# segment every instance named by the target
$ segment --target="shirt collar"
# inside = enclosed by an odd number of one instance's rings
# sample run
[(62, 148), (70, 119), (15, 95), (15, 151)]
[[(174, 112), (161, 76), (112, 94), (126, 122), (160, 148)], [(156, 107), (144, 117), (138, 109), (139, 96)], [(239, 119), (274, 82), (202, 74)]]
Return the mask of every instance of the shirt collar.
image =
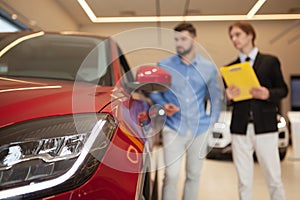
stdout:
[(259, 48), (255, 47), (250, 51), (251, 52), (247, 55), (241, 52), (239, 54), (239, 58), (241, 62), (245, 62), (246, 58), (248, 57), (250, 58), (250, 62), (253, 63), (258, 53), (258, 49)]
[[(191, 65), (195, 66), (200, 62), (200, 58), (198, 54), (196, 54), (194, 58), (190, 63)], [(180, 64), (184, 64), (181, 59), (179, 55), (177, 53), (177, 60)]]

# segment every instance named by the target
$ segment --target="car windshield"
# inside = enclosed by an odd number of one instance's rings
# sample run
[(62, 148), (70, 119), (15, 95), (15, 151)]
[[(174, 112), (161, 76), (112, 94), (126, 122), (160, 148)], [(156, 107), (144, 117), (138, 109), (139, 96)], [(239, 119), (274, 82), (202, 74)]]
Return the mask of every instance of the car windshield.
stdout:
[(101, 38), (82, 36), (78, 36), (58, 34), (44, 34), (42, 31), (34, 34), (17, 36), (15, 35), (6, 36), (6, 37), (1, 36), (0, 47), (0, 76), (7, 76), (32, 77), (41, 78), (62, 79), (69, 80), (78, 80), (91, 82), (97, 80), (105, 74), (107, 70), (107, 52), (103, 41)]

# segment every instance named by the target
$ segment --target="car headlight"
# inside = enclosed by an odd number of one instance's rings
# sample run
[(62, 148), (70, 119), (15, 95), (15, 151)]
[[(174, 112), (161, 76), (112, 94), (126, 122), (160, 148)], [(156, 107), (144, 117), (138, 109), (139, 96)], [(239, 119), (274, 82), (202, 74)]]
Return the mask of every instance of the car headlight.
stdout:
[(216, 122), (214, 125), (214, 129), (225, 129), (226, 125), (225, 123), (220, 122)]
[(0, 130), (0, 197), (5, 198), (20, 196), (27, 198), (38, 198), (69, 190), (82, 184), (93, 174), (100, 162), (109, 144), (117, 125), (111, 116), (107, 114), (79, 114), (77, 115), (71, 115), (45, 118), (31, 121), (9, 126)]

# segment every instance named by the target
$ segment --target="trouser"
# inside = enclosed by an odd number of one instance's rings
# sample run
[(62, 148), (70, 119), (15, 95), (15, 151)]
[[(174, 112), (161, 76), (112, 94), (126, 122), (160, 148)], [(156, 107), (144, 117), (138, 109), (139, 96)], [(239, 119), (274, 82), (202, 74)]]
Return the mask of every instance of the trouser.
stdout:
[(203, 162), (206, 155), (207, 145), (207, 133), (204, 133), (196, 137), (192, 135), (190, 131), (188, 131), (186, 136), (181, 136), (175, 131), (166, 126), (165, 126), (163, 130), (163, 146), (164, 150), (165, 172), (165, 176), (163, 184), (163, 195), (162, 193), (163, 200), (174, 200), (178, 199), (178, 183), (180, 175), (183, 157), (186, 154), (186, 160), (185, 167), (186, 173), (183, 196), (183, 199), (190, 200), (197, 199), (199, 188), (199, 182), (200, 174)]
[(284, 190), (282, 183), (281, 176), (281, 170), (279, 154), (278, 149), (278, 134), (277, 132), (262, 134), (255, 135), (254, 126), (252, 123), (249, 123), (247, 129), (247, 134), (245, 135), (232, 134), (232, 150), (234, 163), (238, 174), (239, 182), (239, 195), (241, 200), (251, 200), (252, 198), (253, 175), (254, 171), (254, 167), (253, 152), (255, 151), (258, 161), (265, 179), (267, 183), (270, 196), (272, 200), (281, 200), (285, 199), (285, 195)]

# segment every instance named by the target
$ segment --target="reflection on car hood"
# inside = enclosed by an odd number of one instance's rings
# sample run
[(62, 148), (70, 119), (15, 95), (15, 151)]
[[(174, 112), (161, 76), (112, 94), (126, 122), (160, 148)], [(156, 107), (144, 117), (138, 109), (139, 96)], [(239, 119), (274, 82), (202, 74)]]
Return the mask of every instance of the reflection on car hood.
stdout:
[(80, 82), (75, 84), (71, 81), (43, 79), (13, 78), (0, 77), (0, 117), (1, 115), (0, 124), (0, 128), (6, 125), (37, 118), (43, 117), (77, 113), (94, 112), (98, 111), (111, 100), (110, 96), (112, 88), (110, 87), (104, 87), (96, 86), (86, 83)]

